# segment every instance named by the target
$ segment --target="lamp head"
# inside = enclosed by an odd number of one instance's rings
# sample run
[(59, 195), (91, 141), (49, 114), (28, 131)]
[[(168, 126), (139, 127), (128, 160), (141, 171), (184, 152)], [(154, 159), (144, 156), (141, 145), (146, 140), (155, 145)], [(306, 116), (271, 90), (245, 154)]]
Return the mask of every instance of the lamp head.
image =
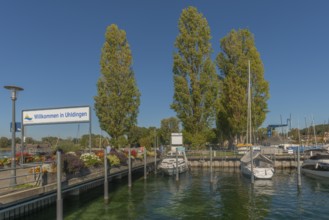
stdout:
[(4, 88), (11, 91), (12, 93), (11, 99), (14, 100), (16, 100), (16, 92), (19, 91), (23, 91), (24, 89), (20, 87), (16, 86), (8, 85), (9, 86), (4, 86)]

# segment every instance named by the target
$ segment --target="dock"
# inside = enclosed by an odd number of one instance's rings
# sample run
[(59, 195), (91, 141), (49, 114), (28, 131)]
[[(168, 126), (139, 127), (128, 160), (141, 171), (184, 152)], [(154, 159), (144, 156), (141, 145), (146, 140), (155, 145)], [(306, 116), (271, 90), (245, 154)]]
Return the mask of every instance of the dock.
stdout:
[[(43, 184), (29, 188), (23, 189), (12, 188), (10, 187), (2, 188), (0, 192), (0, 220), (19, 218), (30, 214), (42, 208), (50, 205), (56, 202), (56, 189), (57, 191), (56, 173), (47, 173), (47, 184)], [(62, 191), (63, 197), (70, 195), (77, 195), (82, 192), (99, 186), (104, 185), (104, 170), (103, 166), (98, 168), (94, 168), (84, 175), (67, 176), (62, 179)], [(115, 179), (120, 179), (128, 176), (128, 166), (120, 166), (118, 167), (111, 167), (108, 173), (108, 180), (111, 181)], [(144, 172), (144, 161), (134, 161), (132, 164), (132, 175)], [(0, 185), (4, 186), (4, 185), (9, 184), (9, 179), (5, 178), (10, 176), (10, 170), (0, 171)], [(154, 170), (155, 162), (153, 158), (148, 158), (146, 163), (148, 172)], [(29, 171), (27, 168), (25, 169), (17, 169), (17, 177)], [(17, 180), (17, 184), (24, 184), (24, 181), (30, 182), (29, 178), (24, 177)]]

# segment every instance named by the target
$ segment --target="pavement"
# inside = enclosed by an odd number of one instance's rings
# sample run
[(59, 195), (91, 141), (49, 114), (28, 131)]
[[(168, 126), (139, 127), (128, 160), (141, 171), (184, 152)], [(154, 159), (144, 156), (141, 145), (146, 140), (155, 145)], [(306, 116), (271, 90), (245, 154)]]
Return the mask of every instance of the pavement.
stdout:
[(13, 170), (9, 169), (0, 168), (0, 195), (5, 195), (5, 194), (25, 189), (29, 187), (32, 187), (37, 185), (41, 183), (41, 175), (40, 178), (38, 173), (33, 173), (32, 168), (25, 168), (17, 167), (16, 172), (16, 185), (15, 183), (11, 183), (13, 180), (11, 172)]

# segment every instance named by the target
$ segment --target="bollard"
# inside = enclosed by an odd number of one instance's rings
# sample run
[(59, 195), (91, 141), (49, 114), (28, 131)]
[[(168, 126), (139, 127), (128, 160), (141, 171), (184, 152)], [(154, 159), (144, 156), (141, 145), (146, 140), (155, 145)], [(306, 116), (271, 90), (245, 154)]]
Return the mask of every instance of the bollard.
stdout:
[(56, 219), (59, 220), (63, 220), (63, 208), (62, 191), (61, 178), (62, 174), (61, 165), (61, 152), (59, 151), (57, 151), (57, 197), (56, 214)]
[(104, 203), (107, 204), (108, 204), (109, 197), (108, 196), (108, 169), (107, 156), (107, 152), (105, 148), (104, 150)]
[(132, 181), (131, 178), (131, 168), (132, 170), (131, 163), (131, 153), (130, 148), (129, 146), (128, 159), (128, 187), (130, 188), (132, 186), (131, 181)]

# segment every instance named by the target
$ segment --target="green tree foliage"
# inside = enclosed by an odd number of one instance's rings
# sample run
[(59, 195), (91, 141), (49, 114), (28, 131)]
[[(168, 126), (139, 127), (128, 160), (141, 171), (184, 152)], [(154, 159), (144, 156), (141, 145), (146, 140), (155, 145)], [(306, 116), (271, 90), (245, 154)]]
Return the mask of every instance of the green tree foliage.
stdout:
[(143, 137), (147, 137), (149, 134), (149, 129), (144, 127), (133, 126), (128, 135), (129, 139), (128, 140), (129, 143), (135, 146), (138, 145), (140, 145), (141, 141), (141, 140)]
[(299, 129), (297, 128), (292, 128), (288, 133), (288, 135), (292, 141), (297, 142), (295, 143), (299, 143), (300, 140), (299, 140), (301, 136), (299, 132)]
[(107, 29), (105, 36), (105, 42), (102, 49), (100, 65), (101, 65), (101, 76), (97, 82), (98, 94), (94, 97), (95, 101), (95, 108), (100, 124), (101, 129), (107, 132), (111, 137), (112, 144), (117, 147), (124, 137), (128, 134), (130, 130), (137, 122), (137, 118), (140, 101), (140, 93), (137, 87), (132, 66), (132, 54), (127, 40), (125, 31), (119, 29), (116, 25), (112, 24)]
[(251, 86), (252, 120), (252, 126), (255, 131), (264, 121), (268, 111), (267, 106), (267, 101), (269, 98), (269, 84), (264, 78), (264, 69), (263, 64), (254, 42), (254, 37), (250, 31), (246, 29), (242, 29), (237, 31), (233, 30), (220, 41), (221, 52), (217, 55), (216, 62), (221, 74), (221, 90), (222, 90), (220, 102), (221, 106), (217, 120), (217, 125), (221, 134), (231, 141), (237, 136), (243, 135), (246, 131), (247, 123), (247, 99), (248, 77), (248, 60), (250, 60), (251, 66)]
[(58, 137), (50, 136), (45, 137), (41, 138), (42, 143), (46, 143), (50, 145), (51, 146), (56, 146), (61, 139)]
[(168, 118), (161, 120), (161, 127), (160, 127), (158, 136), (160, 137), (160, 143), (165, 145), (169, 145), (170, 143), (171, 137), (171, 133), (178, 133), (179, 131), (179, 120), (175, 117), (171, 117), (169, 118)]
[(175, 46), (177, 50), (173, 57), (174, 91), (174, 100), (171, 106), (176, 112), (178, 117), (182, 123), (184, 135), (184, 141), (190, 142), (194, 146), (199, 146), (207, 142), (215, 118), (219, 93), (219, 82), (215, 66), (210, 57), (212, 50), (210, 42), (211, 36), (207, 20), (193, 6), (183, 10), (180, 17), (178, 26), (179, 32), (175, 42)]
[(36, 141), (31, 137), (26, 137), (25, 140), (25, 144), (34, 144)]
[[(101, 135), (95, 134), (91, 134), (91, 144), (92, 148), (103, 148), (109, 145), (110, 141), (109, 142), (108, 138)], [(89, 134), (85, 134), (84, 136), (83, 134), (79, 140), (79, 144), (84, 148), (88, 148), (89, 146)], [(75, 142), (77, 141), (73, 140), (74, 143), (77, 143)]]
[(146, 147), (146, 149), (151, 150), (155, 145), (155, 141), (156, 135), (158, 131), (157, 131), (156, 127), (151, 127), (147, 128), (147, 134), (146, 134), (142, 137), (140, 139), (140, 145)]
[(0, 140), (0, 148), (6, 148), (11, 146), (11, 143), (10, 143), (8, 138), (5, 137), (1, 137)]

